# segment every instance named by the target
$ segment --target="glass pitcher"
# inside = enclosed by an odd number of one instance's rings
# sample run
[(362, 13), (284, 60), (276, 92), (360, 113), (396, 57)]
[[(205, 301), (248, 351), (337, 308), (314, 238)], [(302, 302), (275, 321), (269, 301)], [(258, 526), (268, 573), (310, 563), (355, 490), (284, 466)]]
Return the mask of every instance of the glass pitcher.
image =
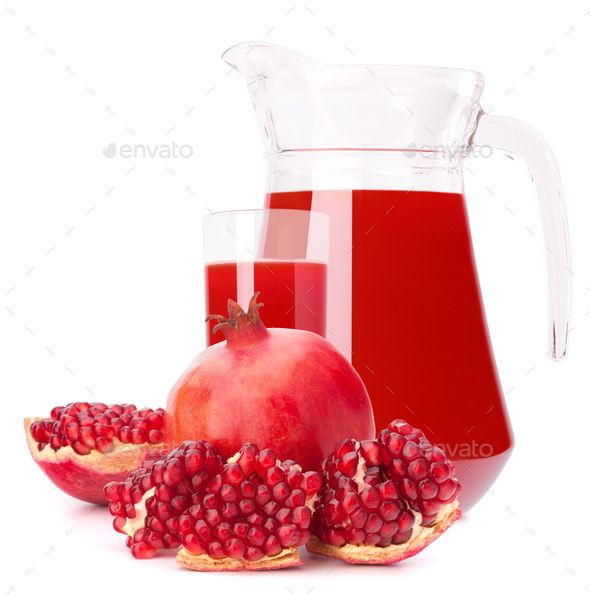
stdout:
[(321, 211), (330, 215), (330, 250), (328, 274), (327, 338), (347, 356), (363, 379), (371, 398), (378, 432), (399, 416), (419, 428), (452, 459), (462, 485), (461, 508), (467, 512), (487, 491), (511, 455), (513, 437), (489, 337), (475, 263), (463, 190), (463, 161), (476, 146), (521, 159), (527, 164), (536, 190), (542, 217), (548, 282), (550, 355), (555, 362), (565, 358), (571, 306), (570, 265), (567, 221), (558, 167), (548, 145), (534, 129), (517, 120), (484, 114), (479, 103), (485, 80), (479, 72), (458, 69), (377, 65), (327, 65), (280, 46), (257, 42), (239, 44), (224, 52), (223, 59), (245, 77), (259, 123), (268, 163), (265, 207)]

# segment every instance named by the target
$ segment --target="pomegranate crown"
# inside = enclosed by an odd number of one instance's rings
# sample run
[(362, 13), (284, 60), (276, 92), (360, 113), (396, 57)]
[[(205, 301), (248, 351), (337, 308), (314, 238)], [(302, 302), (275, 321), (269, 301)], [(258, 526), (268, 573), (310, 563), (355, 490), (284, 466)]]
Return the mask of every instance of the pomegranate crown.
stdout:
[(219, 322), (213, 327), (213, 333), (222, 330), (228, 343), (233, 341), (236, 334), (228, 331), (231, 329), (242, 336), (246, 335), (267, 334), (267, 331), (259, 316), (258, 310), (265, 304), (255, 302), (261, 292), (256, 292), (250, 300), (247, 313), (243, 310), (239, 304), (231, 299), (228, 299), (228, 312), (229, 318), (219, 315), (208, 315), (205, 321), (216, 320)]

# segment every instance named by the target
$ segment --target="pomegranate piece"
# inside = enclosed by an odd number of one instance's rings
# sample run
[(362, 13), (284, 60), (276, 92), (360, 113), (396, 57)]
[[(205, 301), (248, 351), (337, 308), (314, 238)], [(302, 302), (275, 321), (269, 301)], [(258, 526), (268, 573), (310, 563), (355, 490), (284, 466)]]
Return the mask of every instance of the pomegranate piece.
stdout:
[[(24, 420), (28, 446), (32, 456), (43, 471), (55, 485), (68, 494), (89, 503), (106, 505), (110, 502), (104, 496), (104, 486), (111, 481), (122, 480), (131, 471), (139, 467), (145, 458), (156, 454), (163, 447), (161, 430), (164, 420), (164, 410), (147, 408), (138, 410), (135, 405), (109, 405), (101, 403), (74, 402), (67, 405), (54, 407), (49, 418), (28, 418)], [(138, 422), (150, 438), (131, 442), (128, 437)]]
[(442, 534), (461, 514), (458, 505), (460, 486), (454, 475), (454, 467), (441, 450), (431, 445), (422, 432), (401, 420), (394, 420), (379, 436), (377, 440), (357, 442), (345, 440), (337, 444), (334, 453), (323, 461), (322, 468), (324, 483), (316, 501), (312, 525), (313, 535), (307, 545), (308, 551), (352, 563), (375, 564), (391, 564), (417, 554)]
[(210, 316), (206, 319), (218, 322), (213, 330), (225, 333), (226, 342), (211, 346), (196, 357), (171, 389), (167, 402), (164, 434), (166, 441), (174, 446), (195, 436), (216, 444), (224, 458), (231, 456), (246, 442), (255, 442), (261, 448), (272, 448), (280, 460), (295, 459), (305, 470), (319, 470), (322, 459), (331, 453), (335, 443), (348, 436), (360, 440), (375, 438), (375, 427), (369, 396), (359, 375), (341, 353), (325, 339), (313, 333), (292, 329), (274, 328), (269, 332), (261, 320), (257, 292), (251, 299), (247, 313), (233, 300), (228, 301), (228, 317)]
[(199, 494), (204, 494), (212, 479), (222, 471), (224, 462), (216, 447), (201, 440), (199, 441), (187, 441), (162, 459), (146, 459), (139, 468), (130, 474), (124, 481), (112, 482), (105, 486), (104, 491), (106, 497), (109, 501), (109, 511), (115, 518), (113, 524), (116, 531), (128, 534), (127, 545), (134, 557), (142, 559), (154, 557), (158, 549), (176, 549), (181, 543), (178, 528), (178, 517), (191, 506), (194, 498)]
[(114, 517), (115, 530), (128, 534), (127, 544), (135, 558), (149, 558), (154, 556), (159, 548), (174, 548), (183, 544), (176, 561), (182, 566), (201, 571), (222, 571), (276, 569), (301, 564), (296, 547), (306, 544), (311, 535), (310, 527), (313, 503), (321, 486), (321, 476), (316, 472), (305, 472), (292, 461), (278, 462), (275, 453), (268, 449), (260, 451), (255, 444), (247, 443), (225, 465), (216, 447), (203, 441), (187, 441), (161, 461), (148, 460), (124, 482), (112, 483), (105, 488), (106, 495), (111, 501), (109, 508)]

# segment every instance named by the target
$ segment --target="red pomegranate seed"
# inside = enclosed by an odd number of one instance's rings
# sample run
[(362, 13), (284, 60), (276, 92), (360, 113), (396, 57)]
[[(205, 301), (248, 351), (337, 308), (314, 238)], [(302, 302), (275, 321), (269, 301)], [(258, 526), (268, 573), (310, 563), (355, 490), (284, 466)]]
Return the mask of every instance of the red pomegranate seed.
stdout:
[[(225, 549), (228, 557), (234, 559), (238, 559), (243, 557), (245, 553), (246, 547), (245, 543), (239, 538), (230, 538), (226, 543)], [(186, 539), (183, 539), (183, 543), (186, 547)], [(281, 550), (279, 546), (279, 550), (276, 554)]]
[(75, 452), (80, 455), (89, 455), (91, 452), (90, 448), (83, 444), (79, 442), (72, 443), (72, 447)]
[(264, 471), (270, 468), (275, 466), (276, 462), (276, 456), (274, 452), (269, 449), (265, 449), (260, 452), (258, 457), (257, 466), (257, 474), (260, 476), (264, 476)]
[(131, 551), (133, 556), (138, 559), (147, 559), (152, 558), (157, 554), (157, 550), (149, 544), (143, 541), (142, 541), (135, 544), (131, 547)]
[(111, 439), (104, 437), (97, 437), (96, 442), (96, 450), (103, 454), (112, 452), (115, 446)]
[(131, 438), (130, 442), (135, 445), (138, 445), (147, 442), (147, 436), (146, 432), (142, 429), (138, 428), (132, 428), (131, 431)]

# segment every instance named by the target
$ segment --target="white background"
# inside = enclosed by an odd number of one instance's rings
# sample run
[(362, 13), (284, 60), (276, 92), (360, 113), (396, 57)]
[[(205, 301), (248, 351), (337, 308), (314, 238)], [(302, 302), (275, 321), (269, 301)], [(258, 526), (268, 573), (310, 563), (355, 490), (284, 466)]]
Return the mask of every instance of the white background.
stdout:
[[(537, 2), (373, 2), (276, 0), (272, 2), (39, 2), (8, 0), (0, 8), (0, 120), (1, 386), (4, 413), (1, 503), (3, 558), (0, 592), (154, 592), (165, 587), (167, 592), (247, 591), (301, 594), (389, 588), (464, 592), (510, 590), (585, 592), (590, 589), (587, 503), (590, 489), (587, 447), (590, 345), (590, 247), (588, 189), (590, 2), (561, 1), (544, 11)], [(472, 159), (465, 177), (470, 215), (490, 329), (517, 442), (510, 464), (478, 506), (424, 553), (395, 567), (355, 567), (305, 555), (307, 566), (273, 574), (200, 574), (180, 569), (169, 554), (144, 563), (131, 558), (105, 509), (92, 508), (57, 491), (35, 466), (25, 446), (21, 417), (47, 414), (54, 405), (80, 400), (162, 405), (171, 385), (190, 359), (204, 347), (201, 220), (206, 211), (260, 206), (265, 176), (262, 145), (244, 80), (219, 59), (223, 50), (245, 40), (269, 40), (328, 62), (423, 64), (478, 69), (487, 76), (483, 108), (525, 120), (545, 134), (560, 164), (569, 215), (573, 258), (574, 307), (569, 359), (558, 365), (546, 358), (546, 307), (543, 245), (533, 192), (525, 171), (507, 159)], [(195, 148), (191, 159), (106, 159), (101, 152), (108, 143), (155, 144), (174, 142)]]

